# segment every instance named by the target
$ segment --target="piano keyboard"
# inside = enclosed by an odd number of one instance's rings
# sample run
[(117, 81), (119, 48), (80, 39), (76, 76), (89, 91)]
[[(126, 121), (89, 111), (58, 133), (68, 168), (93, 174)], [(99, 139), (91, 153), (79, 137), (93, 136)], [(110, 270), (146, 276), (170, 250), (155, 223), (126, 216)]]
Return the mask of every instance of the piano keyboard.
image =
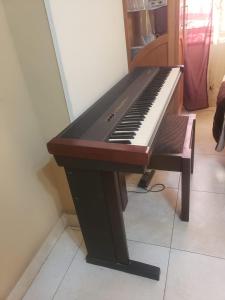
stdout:
[(165, 68), (160, 70), (159, 74), (155, 77), (151, 83), (143, 93), (135, 102), (123, 117), (121, 121), (117, 125), (115, 129), (108, 139), (108, 142), (113, 143), (128, 144), (144, 146), (148, 146), (153, 140), (157, 131), (164, 114), (170, 101), (181, 75), (180, 68), (175, 68), (169, 69)]

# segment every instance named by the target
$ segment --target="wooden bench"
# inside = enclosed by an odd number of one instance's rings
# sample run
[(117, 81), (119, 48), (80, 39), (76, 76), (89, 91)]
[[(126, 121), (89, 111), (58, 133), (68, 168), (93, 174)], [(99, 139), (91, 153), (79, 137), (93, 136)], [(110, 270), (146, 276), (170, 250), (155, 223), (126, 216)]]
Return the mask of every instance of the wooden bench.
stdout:
[(159, 129), (158, 133), (156, 137), (156, 142), (153, 149), (153, 154), (150, 161), (149, 167), (150, 169), (171, 171), (181, 172), (181, 213), (180, 217), (182, 221), (189, 221), (190, 190), (190, 176), (193, 172), (194, 164), (194, 154), (195, 132), (195, 127), (196, 117), (194, 113), (189, 115), (171, 116), (166, 117)]

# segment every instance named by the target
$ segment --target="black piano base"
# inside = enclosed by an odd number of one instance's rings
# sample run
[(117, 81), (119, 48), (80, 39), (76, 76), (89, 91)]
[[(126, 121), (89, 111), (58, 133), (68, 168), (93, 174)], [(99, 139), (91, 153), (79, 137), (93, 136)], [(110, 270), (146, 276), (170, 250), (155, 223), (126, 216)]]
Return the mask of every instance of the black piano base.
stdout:
[(159, 281), (160, 277), (160, 268), (158, 267), (139, 262), (131, 260), (130, 259), (128, 264), (122, 264), (114, 262), (106, 261), (94, 258), (87, 256), (86, 259), (87, 262), (92, 264), (101, 266), (131, 274)]

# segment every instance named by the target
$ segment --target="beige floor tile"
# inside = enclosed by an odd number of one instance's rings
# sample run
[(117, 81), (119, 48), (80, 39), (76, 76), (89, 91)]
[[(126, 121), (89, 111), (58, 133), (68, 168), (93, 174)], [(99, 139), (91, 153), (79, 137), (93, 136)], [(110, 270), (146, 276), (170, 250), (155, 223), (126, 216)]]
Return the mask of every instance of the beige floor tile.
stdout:
[(140, 194), (129, 193), (129, 199), (127, 208), (124, 215), (127, 238), (131, 240), (149, 243), (168, 247), (170, 246), (172, 234), (173, 223), (177, 197), (177, 190), (173, 189), (167, 189), (162, 192), (158, 193), (154, 193)]
[[(225, 258), (225, 195), (191, 191), (190, 219), (188, 223), (180, 221), (178, 217), (175, 218), (172, 245), (173, 248), (184, 250)], [(180, 208), (180, 201), (178, 201), (178, 212)]]
[(42, 267), (23, 299), (24, 300), (48, 300), (52, 299), (57, 288), (63, 278), (80, 246), (82, 241), (82, 236), (80, 231), (67, 228), (62, 235), (53, 249), (48, 258)]
[(86, 263), (85, 258), (86, 253), (83, 249), (79, 251), (63, 281), (62, 285), (57, 292), (54, 299), (57, 300), (114, 300), (163, 300), (163, 296), (165, 287), (166, 274), (169, 256), (169, 249), (160, 247), (137, 243), (130, 242), (129, 247), (132, 260), (133, 259), (158, 266), (161, 268), (161, 276), (160, 281), (156, 281), (149, 279), (121, 272), (110, 269), (92, 265)]
[(165, 300), (225, 300), (225, 287), (224, 283), (225, 273), (225, 260), (210, 257), (196, 254), (172, 250), (170, 258), (168, 275), (166, 291), (165, 296)]
[(202, 155), (196, 155), (195, 157), (195, 161), (194, 174), (192, 175), (191, 184), (191, 189), (193, 190), (200, 191), (204, 191), (218, 193), (225, 193), (225, 156)]

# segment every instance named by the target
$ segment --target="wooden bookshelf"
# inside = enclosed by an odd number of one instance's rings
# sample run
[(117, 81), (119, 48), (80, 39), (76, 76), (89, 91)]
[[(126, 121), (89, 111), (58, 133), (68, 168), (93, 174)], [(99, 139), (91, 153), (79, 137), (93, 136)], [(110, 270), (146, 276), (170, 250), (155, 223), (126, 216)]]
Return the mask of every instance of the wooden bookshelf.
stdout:
[[(183, 5), (183, 0), (167, 0), (168, 4), (157, 9), (151, 10), (142, 9), (138, 10), (129, 10), (128, 5), (128, 0), (123, 0), (124, 14), (124, 22), (125, 26), (127, 50), (128, 64), (130, 70), (138, 66), (165, 66), (182, 64), (181, 45), (181, 17), (180, 19)], [(144, 37), (150, 34), (150, 38), (146, 41), (143, 37)]]

